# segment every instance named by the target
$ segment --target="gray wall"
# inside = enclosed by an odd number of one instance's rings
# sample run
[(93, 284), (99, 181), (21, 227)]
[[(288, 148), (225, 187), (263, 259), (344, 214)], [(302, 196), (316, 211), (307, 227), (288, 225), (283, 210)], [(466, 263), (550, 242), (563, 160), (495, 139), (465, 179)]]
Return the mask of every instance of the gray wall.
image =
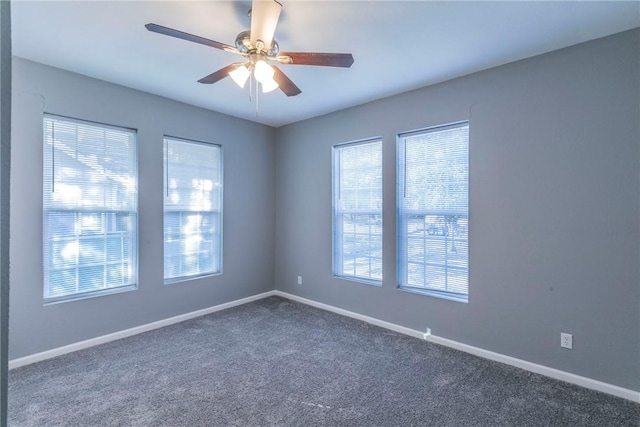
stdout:
[[(13, 104), (13, 140), (11, 182), (11, 237), (10, 358), (15, 358), (271, 290), (274, 286), (275, 162), (275, 129), (227, 116), (14, 57)], [(42, 119), (44, 112), (138, 129), (139, 187), (139, 289), (135, 291), (65, 303), (43, 306), (42, 288)], [(224, 177), (224, 274), (165, 286), (163, 282), (163, 235), (162, 214), (163, 134), (216, 143), (223, 145)]]
[(9, 251), (10, 219), (9, 215), (10, 197), (10, 150), (11, 128), (11, 88), (12, 78), (11, 73), (12, 69), (11, 40), (11, 14), (9, 1), (0, 2), (0, 426), (6, 426), (7, 420), (7, 379), (8, 357), (8, 318), (9, 296)]
[[(640, 123), (640, 30), (637, 29), (277, 129), (276, 216), (276, 289), (422, 331), (429, 326), (433, 334), (496, 352), (640, 391), (640, 232), (639, 227)], [(470, 119), (470, 303), (460, 303), (401, 291), (396, 288), (395, 200), (395, 148), (397, 132)], [(333, 278), (331, 271), (331, 144), (375, 136), (383, 137), (384, 197), (384, 286), (378, 287)], [(574, 350), (560, 349), (560, 331), (574, 334)], [(303, 285), (297, 285), (297, 275), (303, 275)]]
[[(274, 130), (266, 127), (24, 60), (14, 57), (11, 207), (11, 305), (10, 358), (19, 357), (263, 292), (274, 288), (419, 330), (429, 327), (436, 335), (635, 390), (640, 390), (640, 105), (640, 29), (616, 35)], [(138, 129), (139, 155), (140, 270), (138, 291), (46, 306), (42, 305), (42, 112), (48, 112)], [(409, 293), (395, 289), (395, 145), (396, 133), (465, 119), (470, 119), (470, 228), (470, 296), (467, 304)], [(162, 135), (166, 134), (223, 144), (225, 168), (224, 275), (167, 286), (162, 285)], [(384, 167), (384, 286), (375, 287), (331, 277), (331, 145), (375, 136), (383, 137)], [(574, 351), (559, 348), (559, 332), (574, 333)], [(296, 285), (297, 275), (303, 275), (303, 285)]]

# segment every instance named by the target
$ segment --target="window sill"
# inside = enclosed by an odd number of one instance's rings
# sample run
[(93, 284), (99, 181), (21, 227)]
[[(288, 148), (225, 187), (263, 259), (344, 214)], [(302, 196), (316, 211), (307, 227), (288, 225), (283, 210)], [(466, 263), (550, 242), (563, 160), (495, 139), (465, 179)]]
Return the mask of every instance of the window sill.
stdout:
[(43, 306), (48, 306), (62, 303), (75, 301), (110, 295), (137, 290), (139, 286), (135, 285), (130, 285), (121, 287), (90, 292), (59, 297), (45, 298)]
[(381, 287), (382, 285), (382, 281), (380, 280), (374, 280), (356, 277), (354, 276), (345, 276), (335, 275), (334, 273), (333, 277), (337, 279), (345, 280), (353, 282), (361, 283), (369, 285)]
[(200, 275), (187, 276), (183, 276), (164, 280), (164, 285), (168, 285), (201, 279), (211, 277), (223, 275), (221, 270), (220, 272), (200, 274)]
[(468, 303), (468, 295), (453, 294), (445, 292), (426, 289), (415, 288), (399, 286), (397, 288), (402, 291), (417, 294), (444, 299), (452, 301), (464, 303)]

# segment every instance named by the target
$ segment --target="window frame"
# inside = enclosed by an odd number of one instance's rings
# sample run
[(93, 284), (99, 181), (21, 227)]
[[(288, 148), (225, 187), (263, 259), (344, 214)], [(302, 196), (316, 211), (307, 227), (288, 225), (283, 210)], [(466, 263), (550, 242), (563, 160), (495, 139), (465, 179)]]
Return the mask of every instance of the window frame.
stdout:
[[(109, 295), (137, 290), (139, 285), (139, 187), (138, 164), (138, 140), (137, 129), (107, 124), (99, 122), (49, 113), (44, 113), (42, 120), (43, 150), (49, 151), (47, 145), (50, 136), (45, 135), (47, 120), (52, 120), (127, 133), (131, 135), (133, 148), (130, 153), (133, 157), (130, 161), (135, 183), (135, 193), (132, 200), (134, 210), (115, 210), (78, 208), (80, 209), (66, 209), (60, 206), (49, 208), (45, 206), (45, 189), (46, 163), (47, 157), (43, 153), (42, 168), (43, 174), (42, 181), (43, 185), (42, 204), (42, 259), (43, 273), (42, 277), (43, 289), (43, 301), (45, 306), (55, 304)], [(130, 220), (132, 228), (128, 233), (133, 242), (129, 248), (129, 260), (131, 275), (131, 283), (115, 287), (79, 292), (58, 296), (47, 296), (47, 288), (50, 276), (50, 248), (47, 237), (49, 232), (48, 218), (50, 212), (65, 212), (79, 215), (91, 213), (103, 215), (108, 214), (117, 214), (126, 212), (134, 217)], [(53, 154), (51, 158), (51, 173), (55, 175), (55, 139), (53, 140), (51, 148)], [(52, 191), (55, 187), (55, 178), (52, 174)], [(76, 271), (79, 267), (77, 260), (73, 267)], [(105, 240), (108, 233), (103, 231), (102, 235)], [(80, 239), (81, 235), (76, 233), (76, 240)], [(107, 266), (106, 259), (101, 265)], [(78, 227), (77, 218), (74, 227)]]
[[(365, 139), (335, 144), (332, 147), (332, 276), (336, 278), (346, 280), (377, 286), (382, 286), (384, 278), (384, 217), (383, 213), (384, 203), (384, 186), (383, 141), (381, 137), (373, 137)], [(381, 219), (381, 230), (380, 237), (382, 241), (380, 251), (381, 279), (374, 279), (355, 275), (349, 275), (339, 272), (339, 267), (342, 261), (343, 246), (342, 244), (343, 240), (338, 237), (343, 237), (342, 224), (338, 219), (344, 212), (340, 208), (340, 168), (338, 158), (341, 149), (361, 145), (374, 144), (379, 142), (381, 151), (380, 162), (381, 177), (380, 197), (381, 201), (379, 213), (363, 212), (363, 214), (375, 215), (379, 215)]]
[[(466, 127), (467, 131), (467, 202), (470, 195), (470, 124), (469, 120), (462, 120), (441, 125), (437, 125), (411, 131), (403, 132), (398, 134), (396, 140), (396, 244), (397, 288), (403, 291), (445, 299), (459, 302), (468, 303), (470, 286), (469, 263), (469, 216), (470, 209), (468, 201), (466, 211), (467, 227), (467, 239), (466, 294), (442, 290), (417, 287), (408, 284), (408, 243), (408, 239), (404, 232), (407, 228), (407, 220), (403, 204), (406, 191), (406, 162), (405, 139), (414, 136)], [(430, 213), (424, 213), (424, 215), (442, 215), (443, 210), (434, 210)]]
[[(163, 213), (162, 217), (163, 227), (163, 281), (164, 285), (186, 282), (203, 278), (210, 277), (219, 276), (223, 274), (224, 262), (223, 254), (224, 254), (223, 246), (224, 242), (223, 234), (224, 190), (224, 150), (223, 145), (214, 143), (164, 134), (163, 137)], [(219, 251), (218, 258), (219, 270), (190, 275), (185, 275), (168, 278), (165, 277), (165, 235), (165, 202), (167, 198), (169, 173), (168, 169), (169, 159), (167, 153), (169, 140), (175, 141), (181, 143), (200, 145), (217, 148), (219, 151), (219, 192), (218, 231), (218, 245)], [(189, 212), (187, 211), (178, 211), (181, 212)]]

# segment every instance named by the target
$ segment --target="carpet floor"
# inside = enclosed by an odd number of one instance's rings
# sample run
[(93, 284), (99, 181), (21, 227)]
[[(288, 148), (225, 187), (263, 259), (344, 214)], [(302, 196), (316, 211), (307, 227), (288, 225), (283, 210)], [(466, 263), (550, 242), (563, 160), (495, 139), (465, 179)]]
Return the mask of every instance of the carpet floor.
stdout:
[(386, 330), (369, 324), (277, 297), (266, 299), (12, 370), (9, 375), (9, 426), (434, 426), (638, 426), (640, 422), (640, 404), (579, 387)]

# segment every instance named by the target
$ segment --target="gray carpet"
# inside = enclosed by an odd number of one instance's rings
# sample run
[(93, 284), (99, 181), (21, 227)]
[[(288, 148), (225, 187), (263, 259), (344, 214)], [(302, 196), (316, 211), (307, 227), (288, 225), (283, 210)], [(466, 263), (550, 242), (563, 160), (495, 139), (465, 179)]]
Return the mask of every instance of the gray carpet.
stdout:
[(444, 426), (637, 426), (640, 421), (640, 404), (592, 391), (379, 328), (368, 324), (276, 297), (263, 300), (13, 370), (9, 377), (9, 426)]

